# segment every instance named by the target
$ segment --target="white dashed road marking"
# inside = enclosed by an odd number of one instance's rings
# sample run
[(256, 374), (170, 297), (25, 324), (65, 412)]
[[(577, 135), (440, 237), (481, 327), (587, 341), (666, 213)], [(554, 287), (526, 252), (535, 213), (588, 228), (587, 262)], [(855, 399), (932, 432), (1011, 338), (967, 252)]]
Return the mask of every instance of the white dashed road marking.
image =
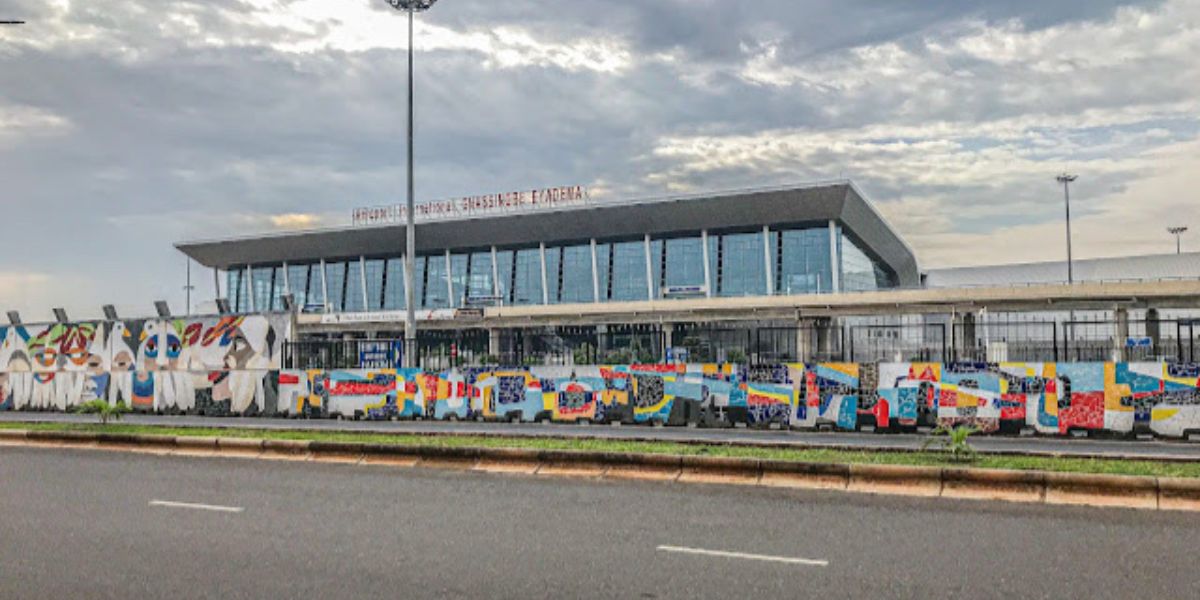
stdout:
[(149, 506), (198, 510), (203, 510), (217, 512), (240, 513), (244, 511), (244, 507), (237, 507), (189, 503), (158, 500), (153, 500), (149, 502)]
[(828, 561), (799, 558), (764, 555), (742, 553), (663, 545), (659, 545), (656, 550), (663, 552), (687, 554), (717, 557), (782, 563), (824, 567), (828, 566)]

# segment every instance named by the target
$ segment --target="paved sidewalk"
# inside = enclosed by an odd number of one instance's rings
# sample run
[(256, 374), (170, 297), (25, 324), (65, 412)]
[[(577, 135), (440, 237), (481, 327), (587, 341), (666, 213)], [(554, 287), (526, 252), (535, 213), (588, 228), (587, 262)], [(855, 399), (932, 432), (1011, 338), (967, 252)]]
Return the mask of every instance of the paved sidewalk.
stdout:
[[(785, 431), (773, 430), (680, 428), (670, 427), (591, 425), (413, 421), (391, 422), (138, 415), (126, 415), (122, 422), (127, 424), (250, 429), (296, 429), (316, 431), (337, 431), (434, 434), (443, 433), (543, 437), (586, 437), (631, 439), (655, 441), (782, 445), (809, 446), (814, 445), (869, 449), (918, 449), (925, 437), (914, 434)], [(1200, 444), (1174, 441), (1146, 440), (1122, 440), (1022, 437), (978, 436), (971, 440), (979, 451), (995, 453), (1053, 453), (1065, 456), (1155, 459), (1200, 460)], [(56, 413), (7, 413), (0, 413), (0, 422), (95, 423), (94, 416)]]

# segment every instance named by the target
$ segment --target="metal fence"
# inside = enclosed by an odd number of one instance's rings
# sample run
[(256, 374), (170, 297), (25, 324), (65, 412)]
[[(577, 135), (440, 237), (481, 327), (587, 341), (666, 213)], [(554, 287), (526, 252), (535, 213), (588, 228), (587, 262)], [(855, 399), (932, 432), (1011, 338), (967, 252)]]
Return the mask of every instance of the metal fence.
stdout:
[(627, 364), (650, 364), (664, 362), (772, 364), (795, 362), (1027, 362), (1164, 361), (1192, 363), (1200, 361), (1200, 320), (1117, 320), (1070, 320), (891, 324), (847, 324), (795, 327), (678, 326), (666, 329), (656, 326), (612, 328), (606, 331), (591, 327), (498, 331), (475, 330), (423, 332), (417, 343), (409, 347), (399, 340), (304, 340), (284, 344), (284, 366), (296, 369), (379, 368), (400, 366), (403, 355), (414, 353), (421, 368), (437, 370), (460, 366), (504, 365), (509, 366)]

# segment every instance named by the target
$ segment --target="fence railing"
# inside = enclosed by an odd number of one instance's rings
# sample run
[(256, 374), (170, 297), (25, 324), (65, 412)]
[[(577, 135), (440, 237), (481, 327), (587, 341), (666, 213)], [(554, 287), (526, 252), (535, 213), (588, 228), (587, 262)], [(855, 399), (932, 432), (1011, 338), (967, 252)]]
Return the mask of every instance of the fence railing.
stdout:
[(527, 330), (430, 332), (411, 345), (399, 340), (301, 340), (284, 345), (283, 364), (292, 369), (397, 368), (403, 364), (403, 356), (415, 356), (422, 369), (438, 370), (458, 366), (504, 365), (509, 366), (622, 364), (650, 364), (666, 362), (771, 364), (794, 362), (936, 362), (1066, 362), (1137, 361), (1200, 362), (1200, 321), (1176, 320), (1139, 321), (1029, 321), (965, 323), (878, 324), (790, 327), (740, 327), (698, 326), (599, 332), (591, 328), (550, 331)]

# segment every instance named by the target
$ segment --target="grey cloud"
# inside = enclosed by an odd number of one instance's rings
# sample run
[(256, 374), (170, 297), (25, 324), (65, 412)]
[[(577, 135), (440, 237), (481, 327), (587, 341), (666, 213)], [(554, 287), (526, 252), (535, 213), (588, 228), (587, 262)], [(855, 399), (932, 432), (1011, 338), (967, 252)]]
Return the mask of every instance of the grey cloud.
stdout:
[[(921, 197), (933, 211), (1013, 200), (1023, 216), (1006, 224), (1051, 220), (1058, 209), (1043, 201), (1042, 182), (987, 181), (986, 174), (969, 186), (920, 180), (906, 164), (914, 154), (866, 155), (830, 146), (798, 160), (760, 157), (704, 170), (684, 168), (685, 160), (656, 153), (672, 137), (757, 135), (790, 130), (821, 132), (918, 124), (930, 121), (982, 122), (1039, 112), (1070, 115), (1086, 108), (1118, 108), (1157, 100), (1186, 100), (1186, 90), (1160, 72), (1137, 64), (1094, 83), (1100, 93), (1065, 79), (1027, 77), (1020, 67), (975, 60), (944, 66), (950, 75), (926, 90), (868, 87), (861, 94), (801, 86), (756, 86), (739, 76), (751, 50), (776, 42), (781, 64), (871, 67), (845, 58), (847, 50), (867, 44), (894, 43), (926, 61), (922, 40), (975, 22), (1002, 23), (1015, 19), (1031, 30), (1068, 22), (1109, 19), (1119, 2), (864, 2), (601, 0), (445, 0), (422, 19), (463, 33), (513, 26), (558, 43), (599, 35), (624, 40), (635, 57), (629, 69), (615, 74), (538, 65), (496, 69), (476, 50), (422, 52), (418, 60), (419, 191), (427, 198), (552, 184), (600, 181), (620, 194), (651, 194), (684, 187), (715, 189), (852, 175), (885, 205)], [(100, 29), (99, 39), (61, 42), (44, 52), (35, 45), (0, 43), (0, 68), (9, 84), (0, 87), (0, 105), (33, 106), (67, 120), (72, 128), (61, 135), (24, 138), (0, 149), (0, 176), (7, 182), (3, 204), (12, 221), (38, 226), (6, 228), (6, 244), (33, 251), (0, 255), (0, 271), (38, 270), (83, 279), (118, 301), (140, 306), (153, 295), (167, 295), (179, 304), (182, 260), (169, 246), (182, 237), (211, 237), (258, 230), (269, 213), (347, 214), (352, 206), (396, 201), (402, 189), (404, 61), (396, 50), (285, 52), (275, 48), (305, 36), (245, 19), (247, 5), (236, 0), (161, 3), (146, 1), (76, 3), (66, 27)], [(1081, 183), (1081, 198), (1119, 188), (1137, 175), (1121, 166)], [(36, 26), (54, 12), (41, 0), (17, 0), (12, 10)], [(1038, 156), (1052, 173), (1070, 153), (1055, 145)], [(198, 34), (165, 28), (168, 13), (195, 20)], [(372, 1), (380, 19), (392, 19), (399, 36), (403, 25), (380, 0)], [(1008, 83), (1029, 86), (1028, 97), (1018, 101), (1002, 92)], [(987, 220), (961, 221), (962, 230), (986, 234)], [(1114, 146), (1114, 156), (1155, 148), (1155, 144)], [(1164, 126), (1188, 139), (1196, 133), (1177, 123)], [(222, 48), (204, 41), (208, 33), (230, 41)], [(660, 59), (661, 53), (677, 54), (677, 64)], [(88, 310), (101, 299), (79, 299)]]

